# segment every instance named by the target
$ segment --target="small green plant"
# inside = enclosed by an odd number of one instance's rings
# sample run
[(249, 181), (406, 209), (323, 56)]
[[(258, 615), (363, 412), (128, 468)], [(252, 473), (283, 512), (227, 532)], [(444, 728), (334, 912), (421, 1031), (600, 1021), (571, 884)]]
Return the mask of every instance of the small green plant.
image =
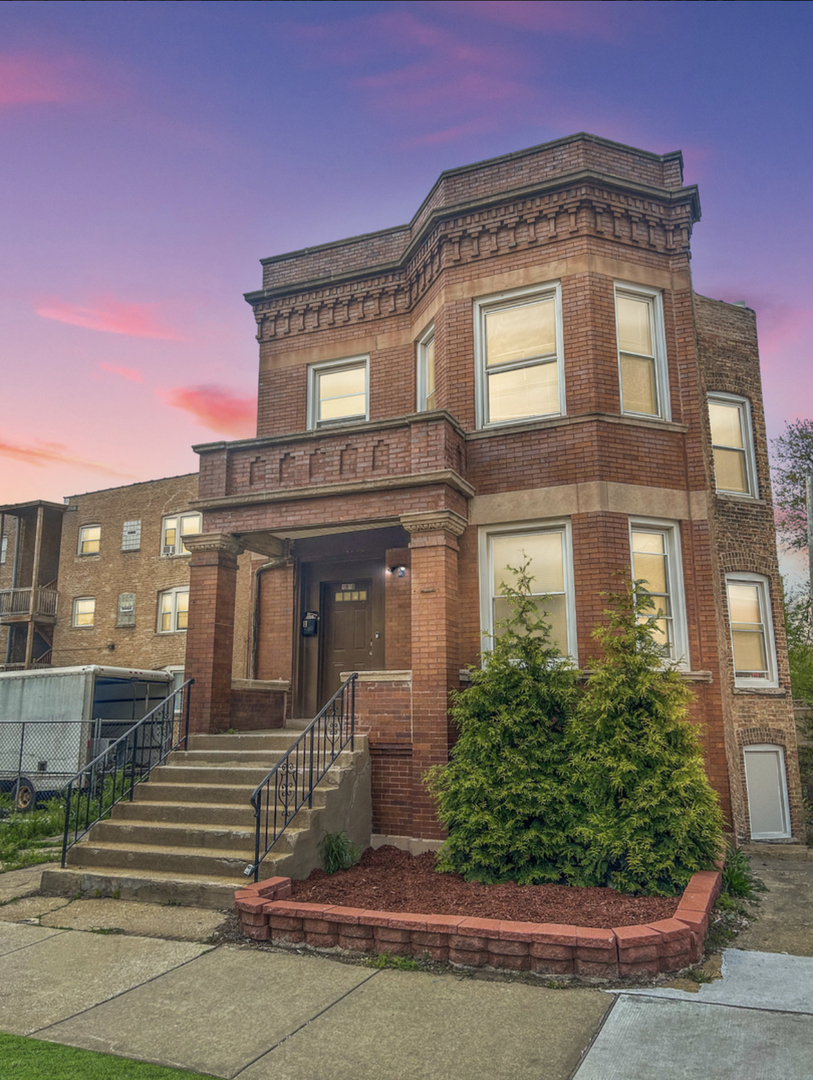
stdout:
[(116, 899), (116, 900), (120, 899), (121, 895), (120, 889), (117, 888), (111, 891), (111, 898)]
[(361, 855), (361, 849), (354, 845), (345, 832), (326, 833), (319, 846), (319, 851), (325, 872), (330, 873), (349, 869), (358, 862)]
[(403, 956), (397, 955), (387, 952), (382, 952), (368, 959), (367, 965), (379, 969), (394, 969), (414, 971), (422, 970), (425, 966), (427, 962), (411, 956)]
[(53, 799), (41, 807), (24, 813), (11, 810), (0, 822), (0, 864), (3, 870), (10, 870), (53, 860), (55, 856), (55, 847), (61, 846), (62, 832), (64, 825), (64, 807), (60, 799)]
[(758, 903), (760, 899), (755, 893), (766, 891), (766, 886), (754, 873), (748, 858), (741, 850), (732, 848), (727, 853), (722, 875), (722, 892), (721, 897), (743, 899), (753, 903)]
[(699, 984), (707, 984), (713, 982), (714, 980), (713, 976), (701, 969), (697, 968), (692, 968), (687, 971), (685, 977), (692, 982)]

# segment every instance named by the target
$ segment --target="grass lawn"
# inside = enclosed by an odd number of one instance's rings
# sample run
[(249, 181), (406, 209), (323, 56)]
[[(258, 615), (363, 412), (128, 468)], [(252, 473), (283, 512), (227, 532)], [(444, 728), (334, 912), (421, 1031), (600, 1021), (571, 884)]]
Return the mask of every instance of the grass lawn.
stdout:
[(0, 1033), (0, 1074), (15, 1080), (189, 1080), (204, 1079), (204, 1074), (175, 1069), (29, 1038)]

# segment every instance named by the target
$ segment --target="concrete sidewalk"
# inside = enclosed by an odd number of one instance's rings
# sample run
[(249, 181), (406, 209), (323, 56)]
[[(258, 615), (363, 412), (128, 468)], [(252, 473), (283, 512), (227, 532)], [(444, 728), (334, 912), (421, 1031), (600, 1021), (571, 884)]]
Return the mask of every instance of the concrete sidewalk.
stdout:
[[(771, 888), (763, 903), (763, 917), (736, 942), (747, 947), (752, 932), (760, 944), (751, 951), (726, 951), (720, 979), (693, 992), (664, 988), (644, 990), (557, 989), (460, 975), (373, 969), (310, 955), (212, 943), (209, 939), (222, 916), (215, 912), (109, 900), (78, 900), (30, 895), (0, 907), (0, 1030), (232, 1078), (251, 1080), (419, 1080), (481, 1077), (544, 1080), (774, 1080), (808, 1080), (813, 1054), (813, 948), (808, 928), (813, 862), (770, 864), (755, 858), (755, 868)], [(22, 870), (18, 887), (32, 894), (36, 875)], [(14, 895), (14, 883), (0, 878), (0, 897)], [(782, 956), (789, 941), (802, 951), (808, 941), (808, 952)]]

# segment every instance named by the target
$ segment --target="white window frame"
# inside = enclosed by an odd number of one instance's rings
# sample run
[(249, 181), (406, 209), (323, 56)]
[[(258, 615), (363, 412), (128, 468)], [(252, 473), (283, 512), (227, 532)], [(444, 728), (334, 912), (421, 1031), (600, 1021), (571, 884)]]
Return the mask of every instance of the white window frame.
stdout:
[[(157, 633), (162, 635), (180, 633), (186, 633), (187, 627), (177, 627), (178, 612), (177, 601), (179, 595), (184, 594), (188, 596), (189, 592), (189, 586), (177, 586), (173, 588), (164, 590), (158, 593), (157, 616)], [(171, 629), (163, 629), (162, 625), (163, 619), (163, 601), (165, 596), (171, 596), (172, 600), (171, 607)], [(188, 618), (188, 606), (187, 608), (187, 620)]]
[[(490, 651), (493, 647), (494, 626), (492, 585), (494, 578), (492, 537), (507, 535), (521, 537), (525, 535), (541, 533), (559, 533), (562, 538), (563, 562), (563, 576), (565, 588), (565, 605), (569, 651), (568, 655), (574, 662), (578, 663), (578, 647), (576, 627), (575, 587), (573, 569), (571, 524), (567, 518), (549, 521), (505, 524), (480, 527), (478, 531), (478, 556), (481, 629), (484, 635), (483, 650)], [(533, 566), (530, 570), (533, 575)]]
[(731, 572), (726, 575), (726, 601), (729, 630), (729, 639), (731, 646), (732, 670), (736, 673), (736, 662), (734, 654), (734, 641), (728, 588), (729, 584), (739, 584), (756, 585), (758, 589), (758, 596), (766, 654), (767, 674), (765, 678), (746, 678), (734, 676), (734, 684), (736, 688), (746, 689), (779, 688), (777, 662), (770, 594), (770, 582), (765, 576), (747, 572)]
[[(84, 596), (86, 597), (78, 597), (74, 598), (72, 608), (72, 627), (78, 629), (86, 630), (95, 628), (95, 616), (96, 606), (95, 597)], [(80, 623), (77, 621), (79, 614), (78, 607), (80, 603), (87, 603), (91, 601), (93, 605), (92, 616), (92, 621), (89, 623)], [(87, 612), (82, 614), (88, 614)]]
[(8, 539), (8, 535), (3, 535), (0, 539), (0, 565), (6, 564), (7, 559)]
[(680, 540), (680, 528), (678, 523), (648, 518), (636, 517), (629, 519), (630, 564), (633, 578), (637, 576), (634, 569), (633, 552), (633, 532), (650, 532), (662, 535), (666, 541), (665, 546), (667, 565), (667, 582), (672, 611), (671, 618), (672, 641), (667, 660), (686, 670), (690, 669), (689, 644), (681, 545)]
[[(166, 515), (162, 518), (161, 533), (161, 557), (172, 557), (187, 556), (191, 553), (184, 548), (182, 519), (194, 517), (198, 519), (198, 534), (202, 528), (202, 513), (195, 511), (186, 511)], [(169, 521), (176, 521), (176, 541), (174, 545), (167, 544), (166, 536)], [(193, 532), (185, 535), (195, 535)]]
[[(77, 554), (81, 556), (96, 556), (100, 554), (101, 546), (101, 525), (97, 523), (91, 523), (80, 526), (79, 530), (78, 539)], [(85, 533), (93, 529), (99, 529), (99, 537), (95, 540), (85, 540)], [(98, 543), (98, 549), (94, 551), (87, 551), (83, 550), (85, 543)]]
[(746, 474), (747, 492), (732, 491), (720, 487), (717, 483), (717, 471), (714, 456), (715, 445), (709, 415), (709, 428), (715, 472), (715, 489), (717, 493), (733, 498), (748, 499), (755, 499), (759, 497), (750, 402), (747, 398), (729, 393), (713, 391), (708, 393), (707, 398), (708, 403), (717, 403), (731, 407), (736, 407), (739, 411)]
[[(671, 414), (666, 343), (663, 308), (663, 296), (662, 291), (630, 283), (618, 281), (614, 283), (614, 310), (615, 314), (619, 388), (622, 414), (644, 419), (671, 421)], [(656, 407), (656, 413), (643, 413), (624, 408), (624, 395), (621, 360), (622, 353), (619, 336), (619, 324), (617, 312), (617, 297), (626, 294), (637, 300), (645, 300), (649, 302), (650, 322), (650, 330), (653, 349)]]
[[(369, 420), (369, 355), (362, 355), (313, 364), (308, 367), (308, 412), (307, 421), (309, 430), (327, 429), (345, 424), (365, 422)], [(358, 414), (348, 417), (324, 420), (319, 419), (320, 400), (318, 396), (319, 378), (322, 373), (343, 368), (363, 368), (365, 373), (365, 406), (364, 415)]]
[[(431, 411), (427, 403), (428, 391), (427, 347), (434, 342), (435, 336), (434, 323), (418, 338), (417, 347), (416, 381), (417, 385), (417, 412)], [(437, 387), (437, 356), (435, 356), (435, 394)], [(438, 408), (436, 402), (432, 409)]]
[[(173, 681), (170, 689), (170, 693), (177, 691), (184, 683), (185, 668), (181, 665), (169, 665), (163, 669), (173, 677)], [(182, 712), (183, 694), (176, 699), (173, 712), (175, 716), (179, 716)]]
[[(478, 428), (499, 427), (549, 417), (565, 415), (565, 388), (561, 286), (558, 281), (507, 291), (474, 301), (474, 338), (476, 373), (476, 420)], [(555, 354), (546, 354), (543, 358), (531, 357), (491, 370), (491, 374), (501, 370), (509, 370), (555, 362), (557, 370), (559, 407), (556, 412), (541, 414), (530, 414), (524, 417), (492, 422), (489, 418), (488, 393), (488, 373), (486, 351), (485, 317), (490, 312), (538, 300), (552, 299), (555, 304)]]

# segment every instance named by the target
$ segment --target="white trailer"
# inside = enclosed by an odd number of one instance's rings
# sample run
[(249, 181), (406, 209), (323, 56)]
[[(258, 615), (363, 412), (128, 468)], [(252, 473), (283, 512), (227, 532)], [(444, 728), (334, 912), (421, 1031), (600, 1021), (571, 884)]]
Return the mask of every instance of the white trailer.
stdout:
[(15, 807), (20, 810), (30, 809), (39, 799), (58, 793), (81, 768), (165, 699), (172, 692), (173, 676), (170, 672), (91, 665), (82, 667), (57, 668), (0, 673), (0, 790), (13, 793)]

